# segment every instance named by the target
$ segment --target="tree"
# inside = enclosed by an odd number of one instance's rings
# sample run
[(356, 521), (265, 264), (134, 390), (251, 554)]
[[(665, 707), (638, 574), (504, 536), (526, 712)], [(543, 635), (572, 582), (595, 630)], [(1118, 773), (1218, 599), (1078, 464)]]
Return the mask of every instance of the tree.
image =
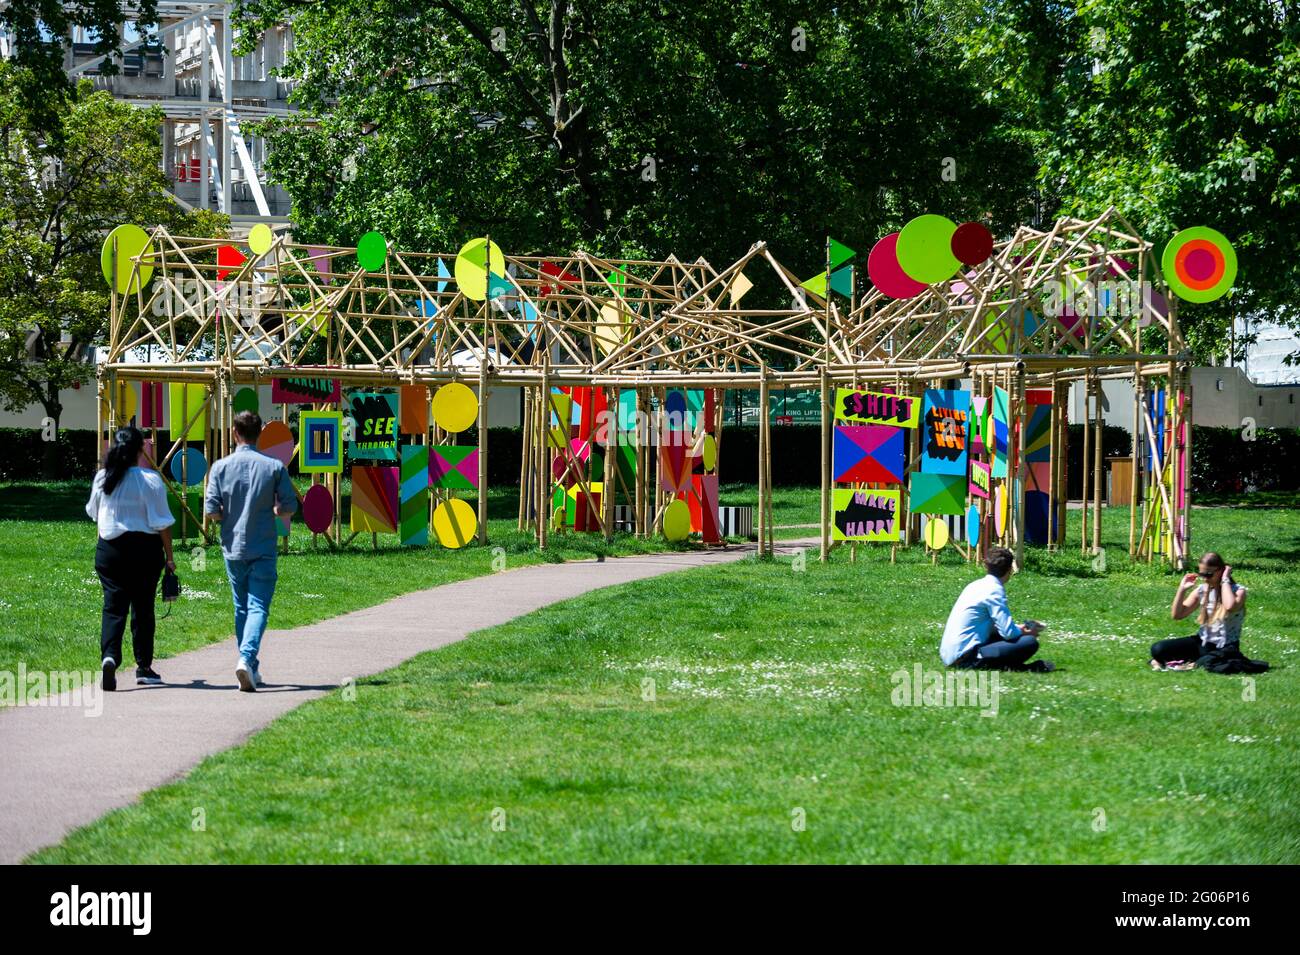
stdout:
[[(84, 28), (93, 39), (93, 52), (111, 57), (101, 66), (101, 73), (110, 74), (117, 72), (117, 64), (111, 55), (121, 52), (121, 29), (126, 20), (127, 7), (118, 0), (80, 0), (76, 4), (60, 0), (9, 0), (0, 10), (0, 24), (13, 38), (13, 63), (19, 68), (8, 75), (14, 94), (41, 128), (57, 130), (56, 118), (62, 102), (71, 94), (72, 88), (63, 68), (64, 51), (75, 28)], [(148, 39), (157, 22), (157, 0), (133, 0), (130, 19), (141, 39)]]
[[(61, 416), (60, 390), (88, 380), (93, 367), (85, 360), (89, 349), (107, 338), (108, 290), (100, 269), (99, 256), (105, 234), (120, 223), (132, 222), (147, 228), (160, 223), (188, 234), (218, 235), (225, 219), (210, 213), (183, 213), (170, 197), (161, 167), (161, 111), (122, 104), (84, 81), (59, 108), (57, 135), (35, 127), (10, 78), (14, 68), (0, 63), (0, 301), (0, 402), (11, 411), (39, 403), (56, 429)], [(47, 457), (47, 477), (56, 458), (53, 444)]]
[(1018, 221), (1036, 171), (1029, 151), (1003, 139), (996, 109), (980, 101), (951, 46), (934, 43), (936, 24), (924, 4), (896, 1), (846, 5), (820, 0), (664, 0), (648, 5), (627, 0), (440, 0), (432, 3), (400, 0), (377, 7), (362, 0), (245, 0), (245, 43), (261, 28), (290, 18), (296, 46), (282, 75), (293, 80), (300, 118), (265, 122), (271, 174), (291, 193), (297, 238), (346, 245), (372, 227), (403, 248), (445, 251), (486, 232), (511, 252), (530, 254), (584, 248), (600, 254), (705, 256), (721, 267), (765, 238), (793, 268), (815, 272), (827, 232), (862, 248), (918, 212), (943, 211), (956, 217), (986, 216), (999, 226)]
[(1300, 294), (1300, 262), (1296, 255), (1300, 215), (1300, 2), (1273, 0), (1094, 0), (1064, 4), (1050, 0), (1000, 0), (985, 5), (984, 15), (964, 41), (968, 56), (984, 77), (990, 100), (1005, 107), (1037, 146), (1043, 191), (1053, 197), (1059, 212), (1089, 216), (1113, 204), (1159, 251), (1176, 230), (1197, 224), (1215, 227), (1234, 243), (1241, 264), (1235, 293), (1214, 303), (1180, 306), (1179, 320), (1198, 360), (1227, 353), (1229, 323), (1236, 317), (1265, 312), (1294, 327), (1300, 324), (1294, 303)]

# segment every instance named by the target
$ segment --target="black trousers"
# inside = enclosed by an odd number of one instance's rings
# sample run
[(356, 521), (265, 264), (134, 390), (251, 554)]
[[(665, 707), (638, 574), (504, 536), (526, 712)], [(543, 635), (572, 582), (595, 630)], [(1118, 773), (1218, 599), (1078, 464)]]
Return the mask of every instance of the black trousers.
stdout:
[(1154, 660), (1162, 665), (1177, 661), (1195, 662), (1206, 652), (1202, 648), (1202, 641), (1198, 634), (1188, 637), (1167, 639), (1156, 642), (1151, 648), (1151, 655)]
[(1036, 638), (1026, 633), (1012, 640), (1007, 640), (995, 631), (990, 642), (972, 647), (954, 663), (955, 667), (964, 669), (1009, 670), (1020, 669), (1039, 650), (1039, 644)]
[(103, 587), (103, 605), (101, 623), (101, 658), (111, 657), (119, 667), (122, 663), (122, 642), (129, 610), (133, 651), (137, 667), (149, 667), (153, 661), (155, 630), (154, 600), (165, 561), (161, 537), (157, 534), (138, 532), (126, 532), (111, 540), (99, 539), (95, 557), (95, 568)]

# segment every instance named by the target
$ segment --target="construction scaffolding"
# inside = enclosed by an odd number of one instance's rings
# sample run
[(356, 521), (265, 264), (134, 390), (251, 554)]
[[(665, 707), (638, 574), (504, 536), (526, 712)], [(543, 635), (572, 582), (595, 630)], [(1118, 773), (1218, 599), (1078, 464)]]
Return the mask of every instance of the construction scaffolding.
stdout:
[[(1090, 400), (1083, 432), (1083, 553), (1101, 552), (1102, 434), (1099, 382), (1130, 377), (1138, 387), (1133, 416), (1134, 489), (1130, 506), (1129, 554), (1183, 565), (1187, 557), (1191, 400), (1187, 353), (1148, 244), (1112, 209), (1092, 221), (1064, 218), (1047, 231), (1021, 226), (982, 263), (907, 299), (890, 299), (874, 288), (845, 302), (809, 293), (762, 241), (720, 272), (704, 261), (610, 259), (583, 252), (561, 257), (500, 256), (501, 288), (472, 298), (445, 266), (457, 257), (386, 249), (380, 265), (362, 268), (355, 248), (302, 246), (278, 236), (264, 253), (221, 265), (219, 241), (179, 237), (155, 228), (147, 251), (131, 259), (143, 281), (131, 296), (113, 295), (109, 351), (99, 371), (107, 421), (114, 421), (115, 383), (126, 380), (204, 384), (211, 451), (225, 455), (236, 387), (325, 374), (348, 387), (398, 388), (463, 382), (478, 388), (478, 538), (487, 541), (487, 408), (493, 388), (520, 386), (526, 397), (518, 521), (546, 547), (554, 481), (575, 479), (592, 529), (612, 537), (619, 494), (634, 515), (623, 524), (644, 535), (658, 530), (675, 493), (650, 477), (652, 448), (672, 389), (705, 389), (713, 417), (704, 426), (721, 445), (722, 391), (738, 387), (760, 392), (758, 531), (761, 553), (772, 552), (770, 390), (816, 388), (821, 394), (821, 558), (832, 551), (834, 390), (869, 388), (909, 397), (965, 380), (976, 397), (1009, 399), (1010, 471), (978, 513), (1001, 528), (996, 536), (1024, 555), (1027, 495), (1045, 494), (1050, 514), (1031, 513), (1035, 541), (1063, 547), (1066, 509), (1067, 391), (1073, 381), (1085, 382)], [(600, 473), (553, 431), (566, 420), (552, 397), (559, 389), (591, 388), (602, 408), (619, 408), (621, 395), (652, 428), (631, 438), (636, 465), (624, 474), (607, 452)], [(912, 514), (901, 527), (900, 544), (917, 539), (920, 519)], [(962, 552), (974, 560), (994, 535), (983, 535)], [(742, 299), (757, 286), (771, 299), (763, 308)], [(907, 458), (914, 469), (921, 449), (913, 432)], [(180, 438), (157, 459), (163, 466), (186, 442)], [(994, 522), (994, 499), (1010, 514)], [(337, 512), (331, 540), (343, 544)], [(435, 425), (424, 441), (446, 440)], [(591, 493), (596, 481), (612, 493)]]
[[(114, 58), (115, 73), (105, 69), (109, 56), (95, 52), (97, 38), (79, 27), (65, 42), (64, 70), (72, 80), (90, 79), (94, 86), (133, 106), (161, 108), (164, 118), (161, 133), (164, 170), (172, 184), (170, 193), (186, 208), (214, 209), (230, 216), (234, 224), (245, 229), (257, 223), (287, 226), (291, 202), (283, 189), (266, 182), (264, 141), (248, 132), (249, 124), (268, 117), (290, 115), (291, 83), (275, 75), (293, 44), (292, 28), (286, 23), (263, 33), (249, 53), (234, 55), (236, 33), (232, 20), (233, 4), (224, 0), (158, 0), (158, 27), (144, 34), (130, 18), (120, 25), (120, 55)], [(13, 39), (0, 30), (0, 57), (12, 54)], [(10, 0), (0, 0), (2, 10)]]

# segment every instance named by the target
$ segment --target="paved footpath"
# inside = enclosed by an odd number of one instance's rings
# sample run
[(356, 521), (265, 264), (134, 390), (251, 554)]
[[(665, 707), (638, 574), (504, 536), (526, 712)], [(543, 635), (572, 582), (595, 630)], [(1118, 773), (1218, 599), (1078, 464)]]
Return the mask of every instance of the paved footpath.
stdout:
[[(398, 597), (382, 604), (292, 630), (267, 631), (261, 656), (266, 686), (254, 694), (238, 693), (233, 670), (236, 658), (232, 639), (158, 661), (164, 686), (136, 687), (132, 664), (119, 671), (118, 692), (102, 695), (103, 714), (90, 719), (85, 708), (71, 705), (10, 707), (0, 711), (0, 864), (15, 863), (37, 849), (59, 842), (68, 832), (136, 799), (144, 792), (181, 777), (206, 757), (239, 744), (285, 712), (336, 689), (345, 680), (384, 671), (420, 653), (463, 639), (469, 634), (593, 590), (684, 569), (728, 563), (756, 552), (754, 544), (717, 551), (678, 553), (538, 565), (452, 583)], [(778, 542), (778, 550), (807, 545), (805, 541)]]

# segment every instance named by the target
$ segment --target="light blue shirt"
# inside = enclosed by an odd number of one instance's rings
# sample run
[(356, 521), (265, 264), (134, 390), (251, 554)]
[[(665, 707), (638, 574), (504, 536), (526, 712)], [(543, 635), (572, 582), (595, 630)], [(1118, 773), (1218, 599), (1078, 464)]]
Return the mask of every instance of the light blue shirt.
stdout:
[(1015, 624), (1009, 609), (1004, 585), (1000, 579), (990, 574), (972, 582), (965, 587), (953, 607), (945, 627), (940, 649), (941, 661), (949, 667), (974, 646), (986, 644), (994, 638), (995, 633), (1005, 640), (1019, 637), (1023, 631)]
[(265, 557), (275, 560), (277, 539), (273, 506), (278, 505), (284, 514), (294, 513), (299, 503), (285, 466), (276, 459), (263, 454), (250, 445), (239, 445), (235, 452), (215, 462), (209, 474), (204, 504), (205, 514), (221, 514), (221, 537), (224, 556), (231, 560), (249, 560)]

